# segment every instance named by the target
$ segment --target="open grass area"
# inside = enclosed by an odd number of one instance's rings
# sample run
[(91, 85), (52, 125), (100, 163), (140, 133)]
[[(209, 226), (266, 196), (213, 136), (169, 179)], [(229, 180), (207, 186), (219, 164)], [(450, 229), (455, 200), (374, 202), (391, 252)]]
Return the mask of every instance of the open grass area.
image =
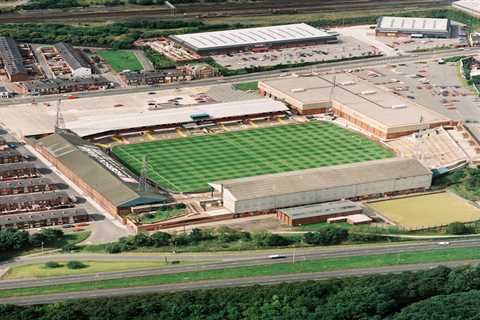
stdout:
[(111, 66), (114, 71), (120, 72), (124, 70), (138, 71), (143, 70), (143, 67), (133, 52), (129, 51), (119, 50), (98, 50), (97, 54), (102, 58)]
[(461, 198), (453, 194), (447, 193), (437, 193), (428, 195), (410, 197), (399, 199), (375, 202), (367, 205), (382, 215), (399, 225), (408, 229), (420, 229), (437, 226), (443, 226), (455, 221), (464, 222), (472, 222), (480, 219), (480, 210)]
[(276, 173), (379, 159), (391, 157), (391, 152), (362, 136), (329, 123), (321, 122), (311, 122), (306, 124), (284, 125), (251, 130), (235, 131), (221, 134), (155, 141), (138, 144), (121, 145), (113, 147), (113, 152), (119, 160), (136, 173), (140, 172), (145, 154), (149, 156), (148, 177), (163, 188), (175, 192), (199, 192), (208, 190), (207, 183), (220, 180)]
[(379, 255), (350, 257), (296, 262), (296, 263), (287, 262), (278, 264), (231, 268), (219, 270), (212, 270), (140, 277), (77, 283), (61, 285), (54, 285), (31, 288), (24, 288), (5, 290), (0, 291), (0, 298), (70, 292), (100, 289), (107, 289), (142, 286), (208, 280), (214, 280), (261, 276), (268, 276), (297, 273), (306, 273), (326, 271), (399, 265), (480, 259), (480, 251), (476, 248), (452, 248), (427, 251)]
[(235, 84), (233, 86), (234, 89), (244, 91), (254, 91), (258, 90), (258, 81), (254, 81), (252, 82), (247, 82)]
[(155, 268), (166, 266), (166, 263), (162, 261), (81, 261), (87, 267), (78, 269), (68, 269), (65, 263), (60, 262), (61, 267), (51, 268), (46, 267), (44, 263), (24, 265), (18, 266), (11, 269), (1, 278), (3, 280), (8, 279), (31, 278), (37, 278), (59, 276), (64, 276), (95, 273), (102, 272), (119, 271), (136, 269)]
[(145, 224), (148, 224), (157, 222), (171, 218), (179, 216), (185, 213), (187, 209), (183, 208), (174, 208), (162, 211), (158, 210), (155, 213), (151, 214), (146, 214), (142, 215), (140, 221)]

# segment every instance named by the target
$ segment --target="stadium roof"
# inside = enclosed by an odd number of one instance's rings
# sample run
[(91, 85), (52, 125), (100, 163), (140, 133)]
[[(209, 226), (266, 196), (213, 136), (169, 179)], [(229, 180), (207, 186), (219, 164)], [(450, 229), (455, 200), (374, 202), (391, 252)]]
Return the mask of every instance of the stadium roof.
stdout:
[(14, 39), (7, 37), (0, 37), (0, 56), (3, 61), (5, 70), (11, 75), (22, 74), (28, 74), (23, 63), (23, 58), (21, 55), (16, 43)]
[(402, 126), (435, 123), (448, 121), (448, 118), (434, 111), (420, 105), (410, 100), (393, 94), (375, 86), (366, 81), (352, 75), (344, 73), (335, 74), (335, 87), (333, 90), (333, 75), (329, 75), (322, 77), (311, 76), (309, 77), (297, 77), (285, 78), (263, 81), (260, 86), (265, 85), (270, 88), (277, 90), (294, 99), (300, 104), (306, 105), (324, 102), (328, 102), (330, 95), (334, 101), (342, 105), (337, 107), (347, 108), (367, 118), (372, 122), (385, 129)]
[(209, 115), (210, 120), (259, 114), (285, 111), (289, 110), (283, 103), (266, 98), (232, 102), (198, 105), (177, 108), (153, 110), (141, 112), (118, 114), (113, 114), (106, 116), (97, 116), (89, 118), (84, 118), (66, 123), (66, 127), (83, 137), (119, 130), (158, 126), (175, 124), (179, 125), (193, 122), (191, 115), (205, 113)]
[(196, 51), (233, 48), (266, 44), (278, 44), (292, 42), (296, 42), (318, 40), (330, 38), (336, 38), (337, 34), (324, 31), (316, 28), (304, 23), (299, 24), (281, 25), (277, 26), (250, 28), (222, 31), (198, 33), (171, 36), (172, 39)]
[(377, 25), (377, 31), (382, 31), (386, 32), (390, 31), (394, 31), (413, 32), (417, 33), (428, 32), (434, 32), (438, 33), (443, 32), (449, 32), (449, 19), (427, 18), (403, 17), (398, 17), (384, 16), (379, 19)]
[(97, 147), (82, 139), (73, 133), (65, 130), (37, 140), (37, 144), (48, 150), (61, 163), (93, 189), (114, 205), (118, 207), (127, 207), (144, 204), (164, 202), (168, 199), (162, 194), (145, 193), (135, 190), (134, 179), (122, 166), (106, 155)]
[(59, 53), (63, 58), (68, 65), (74, 70), (76, 70), (82, 68), (86, 68), (90, 69), (91, 67), (84, 58), (81, 54), (81, 53), (76, 50), (69, 44), (62, 42), (55, 44), (55, 47)]
[(220, 191), (223, 185), (224, 190), (228, 190), (236, 200), (245, 200), (285, 195), (286, 194), (314, 191), (345, 186), (351, 186), (382, 181), (386, 181), (425, 175), (431, 175), (431, 171), (426, 168), (416, 159), (395, 158), (378, 160), (349, 164), (318, 168), (275, 174), (264, 175), (209, 183), (213, 188)]
[(362, 211), (363, 209), (361, 206), (351, 201), (343, 200), (344, 201), (339, 201), (316, 204), (289, 208), (278, 210), (293, 219), (299, 219), (329, 215), (342, 213), (346, 213), (354, 211)]

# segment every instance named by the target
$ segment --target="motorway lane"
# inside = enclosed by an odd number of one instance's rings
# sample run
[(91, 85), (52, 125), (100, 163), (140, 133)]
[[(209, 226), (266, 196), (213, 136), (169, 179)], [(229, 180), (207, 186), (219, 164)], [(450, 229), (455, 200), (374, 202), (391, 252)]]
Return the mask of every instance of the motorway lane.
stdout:
[[(34, 287), (57, 284), (61, 284), (135, 277), (177, 273), (224, 269), (229, 268), (268, 265), (279, 263), (285, 263), (293, 260), (292, 248), (287, 251), (283, 250), (269, 251), (260, 253), (256, 252), (249, 256), (241, 255), (234, 256), (218, 255), (175, 256), (175, 260), (203, 259), (218, 260), (213, 262), (204, 262), (190, 265), (133, 270), (90, 274), (33, 279), (0, 280), (0, 290), (19, 288)], [(446, 246), (433, 242), (421, 243), (398, 245), (387, 245), (370, 247), (325, 249), (295, 249), (295, 261), (302, 261), (344, 257), (388, 254), (446, 249)], [(43, 259), (27, 260), (30, 264), (34, 262), (59, 261), (71, 259), (98, 260), (113, 258), (117, 260), (158, 260), (163, 261), (165, 257), (157, 255), (153, 256), (122, 256), (78, 255), (71, 255), (39, 257)], [(463, 248), (480, 247), (480, 239), (451, 241), (448, 248)], [(285, 254), (285, 259), (271, 259), (267, 256), (272, 254)]]
[(377, 274), (397, 273), (411, 271), (427, 270), (441, 265), (449, 267), (454, 267), (474, 264), (478, 264), (478, 261), (471, 260), (466, 261), (439, 263), (432, 263), (360, 269), (311, 273), (279, 275), (279, 276), (250, 277), (233, 279), (190, 282), (138, 287), (111, 289), (105, 289), (65, 293), (55, 294), (47, 294), (35, 296), (0, 298), (0, 304), (12, 304), (21, 305), (44, 304), (73, 299), (92, 298), (118, 296), (180, 291), (189, 290), (208, 289), (230, 287), (242, 287), (258, 285), (270, 285), (288, 282), (294, 282), (314, 280), (323, 280), (335, 278), (372, 275)]
[[(312, 70), (320, 72), (332, 71), (334, 70), (339, 71), (345, 69), (372, 67), (388, 63), (393, 64), (435, 59), (457, 55), (476, 54), (480, 51), (478, 48), (465, 48), (464, 50), (458, 49), (453, 49), (443, 50), (439, 52), (429, 52), (397, 57), (384, 57), (364, 58), (359, 60), (334, 62), (303, 67), (285, 69), (254, 73), (245, 75), (211, 78), (207, 79), (195, 80), (184, 83), (177, 83), (145, 87), (122, 88), (100, 91), (79, 92), (75, 94), (79, 99), (89, 97), (96, 97), (146, 92), (171, 89), (204, 86), (209, 86), (217, 84), (234, 83), (245, 81), (260, 80), (266, 79), (290, 72), (308, 71)], [(65, 99), (65, 95), (53, 95), (34, 97), (9, 99), (6, 101), (0, 101), (0, 106), (6, 106), (29, 103), (34, 99), (37, 103), (57, 101), (59, 97)]]

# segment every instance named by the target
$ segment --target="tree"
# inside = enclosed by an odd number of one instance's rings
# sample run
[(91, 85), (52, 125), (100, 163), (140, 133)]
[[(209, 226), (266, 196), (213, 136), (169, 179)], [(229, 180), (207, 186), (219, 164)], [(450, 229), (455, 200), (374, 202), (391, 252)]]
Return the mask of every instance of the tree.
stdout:
[(314, 232), (309, 232), (304, 235), (304, 240), (307, 244), (320, 245), (330, 245), (339, 244), (344, 241), (348, 238), (348, 232), (346, 229), (330, 226), (326, 226), (328, 227), (323, 228), (318, 231)]
[(164, 232), (157, 232), (151, 235), (151, 239), (153, 243), (153, 245), (157, 247), (166, 246), (170, 244), (172, 236), (168, 233)]
[(472, 230), (465, 225), (464, 223), (458, 222), (453, 222), (448, 225), (446, 230), (448, 234), (457, 235), (469, 234)]
[(87, 266), (87, 265), (80, 261), (72, 260), (73, 261), (68, 261), (66, 265), (68, 269), (79, 269), (86, 268)]

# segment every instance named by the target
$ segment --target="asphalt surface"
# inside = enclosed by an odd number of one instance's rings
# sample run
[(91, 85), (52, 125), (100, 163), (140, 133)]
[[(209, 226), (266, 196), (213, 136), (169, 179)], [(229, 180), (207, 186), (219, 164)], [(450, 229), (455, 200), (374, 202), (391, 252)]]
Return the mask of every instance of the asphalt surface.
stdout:
[[(0, 290), (34, 287), (93, 281), (125, 278), (177, 273), (224, 269), (229, 268), (268, 265), (293, 261), (321, 260), (321, 259), (389, 254), (437, 250), (449, 248), (465, 248), (480, 247), (480, 240), (476, 239), (451, 241), (447, 247), (436, 242), (374, 246), (346, 248), (337, 247), (332, 249), (318, 248), (295, 249), (295, 257), (292, 249), (286, 250), (271, 250), (253, 253), (249, 255), (236, 254), (230, 255), (224, 253), (205, 255), (188, 255), (168, 256), (168, 260), (197, 261), (197, 263), (177, 266), (152, 268), (148, 269), (107, 272), (102, 273), (32, 279), (0, 280)], [(127, 261), (163, 261), (167, 255), (150, 255), (146, 256), (130, 255), (91, 255), (74, 254), (70, 255), (61, 255), (41, 256), (14, 262), (4, 263), (0, 266), (13, 266), (23, 264), (40, 263), (49, 261), (82, 260)], [(281, 259), (272, 259), (268, 256), (273, 254), (279, 254), (285, 257)]]
[(48, 294), (37, 296), (15, 297), (0, 299), (0, 304), (6, 304), (27, 305), (52, 303), (65, 300), (132, 295), (190, 290), (208, 289), (230, 287), (245, 287), (257, 285), (270, 285), (282, 283), (305, 281), (322, 280), (345, 277), (362, 276), (377, 274), (397, 273), (401, 272), (425, 270), (434, 268), (440, 265), (452, 267), (479, 263), (476, 261), (461, 261), (459, 262), (434, 263), (385, 267), (362, 269), (323, 272), (303, 274), (293, 274), (263, 277), (251, 277), (222, 280), (213, 280), (159, 285), (140, 287), (136, 287), (113, 289), (105, 289), (55, 294)]
[[(195, 80), (185, 83), (176, 83), (145, 87), (121, 88), (102, 91), (91, 91), (75, 93), (78, 98), (95, 97), (137, 93), (179, 88), (215, 85), (221, 83), (233, 83), (266, 79), (290, 72), (313, 71), (323, 72), (373, 66), (384, 64), (393, 64), (434, 59), (458, 55), (473, 55), (479, 53), (480, 49), (476, 48), (467, 48), (463, 49), (450, 49), (437, 52), (429, 52), (397, 57), (380, 57), (366, 58), (350, 61), (344, 61), (321, 64), (297, 68), (293, 68), (261, 72), (237, 76), (221, 77), (197, 80)], [(0, 106), (8, 106), (29, 103), (33, 100), (38, 103), (51, 101), (56, 101), (60, 98), (64, 98), (70, 94), (64, 94), (60, 95), (50, 95), (46, 96), (13, 98), (6, 101), (0, 101)]]

